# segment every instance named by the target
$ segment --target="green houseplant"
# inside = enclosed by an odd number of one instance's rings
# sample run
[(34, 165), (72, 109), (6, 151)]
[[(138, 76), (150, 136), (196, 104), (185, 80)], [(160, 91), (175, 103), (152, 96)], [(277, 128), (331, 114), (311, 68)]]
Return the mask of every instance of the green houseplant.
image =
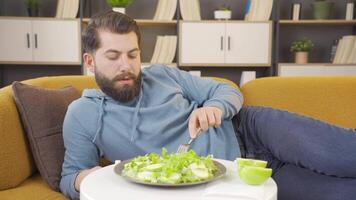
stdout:
[(30, 17), (35, 16), (39, 16), (39, 12), (40, 0), (27, 0), (25, 1), (27, 8), (28, 14)]
[(314, 19), (328, 19), (330, 16), (330, 14), (334, 4), (332, 3), (334, 2), (329, 2), (325, 0), (315, 0), (312, 4), (313, 11), (313, 15)]
[(310, 39), (304, 38), (305, 39), (300, 39), (295, 41), (291, 44), (290, 51), (295, 53), (295, 62), (299, 64), (303, 64), (308, 63), (308, 53), (314, 48), (314, 44)]
[(133, 0), (106, 0), (107, 4), (112, 7), (113, 11), (124, 13), (125, 13), (125, 8), (131, 4)]

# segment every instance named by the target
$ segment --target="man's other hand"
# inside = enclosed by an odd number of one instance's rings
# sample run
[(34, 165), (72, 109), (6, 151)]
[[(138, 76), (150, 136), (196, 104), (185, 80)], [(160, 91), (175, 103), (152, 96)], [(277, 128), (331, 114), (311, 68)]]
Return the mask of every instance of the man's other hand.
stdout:
[(214, 107), (202, 107), (193, 111), (190, 116), (189, 123), (189, 129), (190, 137), (194, 138), (197, 136), (197, 132), (199, 127), (201, 128), (203, 132), (207, 131), (209, 127), (218, 127), (221, 125), (222, 111), (220, 108)]
[(80, 185), (84, 178), (91, 173), (103, 167), (97, 166), (90, 169), (87, 169), (80, 171), (76, 178), (75, 183), (75, 188), (79, 193), (80, 189)]

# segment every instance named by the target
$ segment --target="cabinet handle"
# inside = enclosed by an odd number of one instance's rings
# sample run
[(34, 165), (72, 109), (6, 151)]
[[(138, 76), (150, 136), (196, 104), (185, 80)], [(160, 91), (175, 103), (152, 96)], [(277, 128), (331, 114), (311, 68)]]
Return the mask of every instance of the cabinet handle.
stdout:
[(223, 51), (223, 37), (222, 35), (220, 39), (221, 45), (221, 51)]
[(228, 49), (230, 52), (230, 36), (228, 36)]
[(37, 34), (35, 34), (35, 48), (39, 47), (38, 46)]
[(30, 34), (28, 33), (26, 34), (27, 38), (27, 47), (30, 48)]

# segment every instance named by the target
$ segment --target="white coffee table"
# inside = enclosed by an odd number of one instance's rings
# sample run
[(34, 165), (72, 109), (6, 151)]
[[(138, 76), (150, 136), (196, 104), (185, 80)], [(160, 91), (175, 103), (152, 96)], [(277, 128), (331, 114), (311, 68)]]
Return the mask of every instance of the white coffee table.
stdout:
[(254, 199), (273, 200), (277, 200), (277, 186), (273, 179), (268, 179), (262, 186), (251, 186), (244, 183), (240, 180), (237, 171), (235, 162), (224, 160), (217, 160), (227, 168), (227, 172), (225, 176), (213, 182), (195, 186), (175, 188), (169, 188), (145, 186), (127, 181), (118, 175), (114, 173), (114, 165), (110, 165), (96, 171), (86, 177), (81, 184), (80, 193), (80, 200), (115, 200), (119, 199), (132, 200), (157, 200), (161, 199), (174, 200), (218, 200), (229, 199), (250, 200)]

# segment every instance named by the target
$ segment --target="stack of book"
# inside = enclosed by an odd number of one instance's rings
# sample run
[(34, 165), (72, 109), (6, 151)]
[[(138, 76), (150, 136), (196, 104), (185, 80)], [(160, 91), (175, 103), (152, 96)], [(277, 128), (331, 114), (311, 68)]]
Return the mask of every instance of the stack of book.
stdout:
[(76, 18), (79, 8), (79, 6), (80, 0), (58, 0), (57, 3), (56, 16), (54, 17), (59, 18)]
[(180, 12), (183, 20), (201, 20), (201, 17), (199, 0), (180, 0)]
[(270, 18), (272, 12), (273, 4), (273, 0), (248, 0), (246, 7), (245, 18), (246, 21), (268, 21)]
[(157, 36), (156, 44), (155, 45), (154, 52), (152, 58), (150, 62), (153, 63), (167, 64), (172, 63), (176, 53), (177, 40), (177, 36), (170, 36), (166, 35), (168, 36)]
[(338, 45), (337, 46), (336, 53), (333, 62), (335, 64), (355, 64), (356, 62), (356, 36), (354, 35), (346, 35), (348, 36), (343, 36), (339, 41)]
[(156, 9), (155, 14), (153, 18), (155, 20), (172, 20), (176, 12), (177, 6), (177, 0), (159, 0)]

